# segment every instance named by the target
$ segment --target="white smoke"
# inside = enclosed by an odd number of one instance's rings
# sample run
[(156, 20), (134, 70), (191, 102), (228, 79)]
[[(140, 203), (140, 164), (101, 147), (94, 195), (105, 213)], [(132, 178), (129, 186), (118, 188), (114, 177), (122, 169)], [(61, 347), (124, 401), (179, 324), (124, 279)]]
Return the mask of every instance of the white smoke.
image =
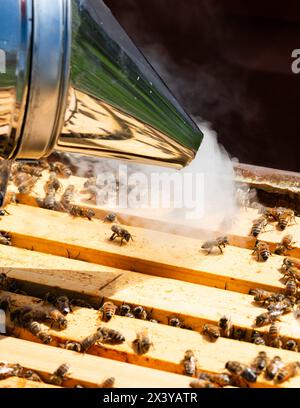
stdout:
[(171, 224), (174, 231), (174, 220), (177, 225), (190, 225), (194, 228), (215, 231), (221, 231), (225, 232), (230, 229), (232, 222), (237, 211), (233, 164), (227, 152), (218, 142), (216, 133), (210, 128), (209, 124), (194, 118), (204, 134), (203, 141), (195, 158), (188, 166), (180, 171), (163, 167), (144, 165), (109, 159), (98, 159), (77, 155), (70, 155), (71, 160), (79, 167), (79, 175), (84, 175), (88, 171), (97, 178), (98, 193), (97, 198), (98, 205), (112, 211), (118, 211), (128, 216), (133, 215), (164, 221)]

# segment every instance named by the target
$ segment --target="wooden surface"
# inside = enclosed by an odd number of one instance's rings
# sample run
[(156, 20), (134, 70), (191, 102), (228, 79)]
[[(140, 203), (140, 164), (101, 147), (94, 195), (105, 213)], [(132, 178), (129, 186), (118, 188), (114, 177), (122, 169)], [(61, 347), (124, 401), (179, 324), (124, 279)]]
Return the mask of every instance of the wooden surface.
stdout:
[[(216, 373), (223, 371), (229, 355), (232, 360), (248, 363), (257, 356), (258, 351), (266, 351), (269, 357), (280, 355), (284, 361), (291, 362), (297, 360), (297, 353), (289, 351), (253, 345), (245, 342), (222, 338), (213, 343), (197, 331), (192, 331), (125, 317), (116, 316), (108, 323), (102, 322), (98, 311), (84, 308), (75, 308), (74, 312), (67, 315), (68, 325), (67, 329), (59, 331), (50, 329), (45, 325), (41, 325), (51, 336), (53, 340), (51, 346), (59, 347), (69, 340), (79, 342), (89, 335), (95, 332), (100, 325), (120, 331), (125, 337), (126, 341), (119, 345), (98, 344), (90, 348), (87, 353), (124, 362), (176, 373), (183, 374), (181, 361), (185, 352), (189, 348), (193, 350), (199, 362), (200, 370)], [(153, 346), (147, 354), (139, 356), (135, 353), (132, 345), (137, 333), (145, 329), (148, 331)], [(40, 341), (24, 329), (15, 326), (8, 321), (7, 328), (17, 337), (35, 342)], [(35, 299), (19, 295), (12, 295), (13, 306), (20, 306), (29, 305), (40, 308)], [(267, 380), (262, 376), (255, 386), (274, 386), (273, 382)], [(300, 385), (300, 377), (291, 382)], [(289, 386), (290, 382), (283, 385)]]
[(271, 256), (267, 262), (258, 262), (250, 250), (227, 246), (222, 256), (218, 251), (206, 256), (206, 251), (201, 250), (202, 241), (195, 239), (139, 228), (131, 227), (130, 231), (134, 237), (134, 241), (120, 246), (118, 238), (114, 241), (108, 240), (111, 235), (110, 225), (97, 220), (90, 221), (71, 217), (67, 214), (36, 208), (32, 217), (33, 210), (30, 206), (20, 205), (10, 205), (8, 209), (11, 215), (2, 217), (1, 224), (2, 229), (12, 234), (14, 246), (25, 248), (66, 257), (70, 257), (107, 266), (141, 272), (148, 274), (212, 286), (246, 293), (254, 286), (271, 289), (284, 286), (278, 281), (281, 277), (279, 270), (283, 258), (276, 255)]
[[(177, 316), (184, 320), (185, 324), (196, 330), (200, 330), (205, 322), (217, 322), (224, 314), (230, 316), (235, 326), (247, 329), (250, 338), (255, 317), (266, 310), (253, 304), (253, 296), (243, 294), (179, 281), (126, 271), (117, 270), (109, 271), (82, 271), (82, 262), (72, 260), (68, 260), (73, 269), (58, 269), (59, 265), (55, 265), (55, 269), (36, 269), (32, 270), (10, 267), (1, 269), (8, 272), (8, 276), (20, 279), (21, 284), (20, 288), (42, 297), (50, 290), (60, 294), (69, 292), (72, 297), (80, 296), (87, 299), (98, 309), (104, 300), (110, 299), (118, 305), (124, 303), (139, 304), (143, 306), (150, 312), (153, 308), (152, 316), (166, 325), (170, 317)], [(281, 317), (280, 326), (281, 336), (288, 338), (293, 338), (300, 342), (300, 323), (291, 313)], [(268, 326), (259, 329), (263, 332), (268, 331)], [(52, 263), (61, 259), (53, 256)], [(85, 264), (89, 267), (98, 267), (92, 264)], [(32, 267), (34, 267), (34, 256), (32, 256)], [(74, 270), (77, 264), (78, 271)]]
[(0, 388), (60, 388), (62, 387), (51, 385), (53, 384), (39, 383), (41, 382), (32, 381), (22, 378), (15, 377), (11, 377), (3, 380), (0, 380)]
[[(181, 360), (186, 349), (191, 349), (197, 354), (201, 370), (214, 373), (222, 372), (228, 359), (235, 360), (248, 364), (260, 351), (265, 350), (269, 356), (280, 355), (286, 362), (297, 360), (298, 353), (258, 346), (249, 343), (255, 317), (266, 310), (253, 304), (253, 297), (248, 294), (250, 288), (261, 288), (283, 292), (280, 269), (284, 257), (274, 255), (265, 262), (258, 262), (251, 252), (255, 241), (249, 234), (253, 219), (257, 217), (257, 211), (252, 209), (238, 214), (235, 225), (229, 233), (230, 243), (221, 255), (216, 251), (208, 256), (201, 248), (204, 239), (215, 234), (194, 228), (178, 226), (178, 222), (162, 221), (140, 214), (133, 215), (123, 212), (117, 217), (133, 236), (134, 241), (120, 247), (119, 240), (110, 241), (111, 225), (102, 221), (107, 209), (96, 208), (97, 217), (92, 221), (34, 207), (36, 192), (28, 196), (18, 196), (24, 204), (11, 205), (7, 208), (10, 214), (0, 220), (0, 229), (11, 232), (13, 247), (0, 246), (1, 272), (7, 273), (9, 277), (16, 278), (21, 286), (31, 296), (43, 297), (48, 290), (74, 297), (86, 298), (97, 309), (104, 300), (108, 299), (119, 305), (124, 302), (145, 307), (160, 324), (115, 316), (107, 326), (121, 331), (126, 336), (126, 343), (115, 346), (95, 344), (85, 355), (64, 350), (60, 346), (67, 340), (80, 340), (95, 330), (101, 323), (98, 310), (78, 308), (68, 315), (68, 329), (61, 331), (48, 330), (54, 341), (48, 346), (43, 345), (27, 331), (16, 327), (8, 321), (8, 329), (20, 339), (0, 337), (1, 358), (24, 365), (48, 376), (66, 358), (75, 370), (66, 386), (73, 386), (77, 383), (94, 387), (99, 385), (100, 377), (115, 375), (112, 371), (119, 373), (116, 386), (123, 387), (141, 387), (188, 386), (190, 379), (182, 375)], [(246, 342), (221, 338), (212, 344), (200, 333), (205, 322), (217, 323), (224, 314), (230, 317), (234, 325), (247, 331)], [(296, 248), (289, 254), (300, 257), (300, 223), (297, 218), (298, 223), (281, 232), (272, 225), (259, 238), (270, 243), (271, 249), (287, 233), (293, 234)], [(280, 334), (284, 340), (294, 338), (300, 346), (300, 321), (291, 313), (280, 318)], [(146, 355), (138, 356), (131, 347), (137, 332), (147, 327), (154, 345)], [(192, 330), (174, 328), (167, 325), (169, 317), (180, 317)], [(33, 304), (33, 297), (13, 294), (15, 305)], [(261, 376), (255, 386), (260, 387), (275, 387), (274, 383), (267, 380)], [(284, 387), (300, 387), (300, 376), (282, 385)], [(84, 180), (73, 176), (71, 180), (61, 180), (65, 184), (75, 181), (77, 186), (83, 185)], [(258, 329), (264, 334), (268, 333), (269, 326)], [(101, 364), (101, 374), (97, 375)], [(132, 377), (136, 383), (132, 386)]]
[[(165, 217), (157, 211), (152, 211), (123, 209), (119, 210), (113, 209), (106, 206), (98, 206), (93, 202), (88, 200), (89, 195), (81, 193), (85, 179), (76, 176), (72, 176), (68, 179), (59, 179), (64, 188), (70, 184), (76, 186), (76, 193), (74, 203), (94, 210), (96, 214), (96, 218), (103, 220), (104, 216), (110, 211), (114, 211), (118, 216), (118, 220), (125, 225), (140, 227), (152, 230), (171, 233), (177, 235), (200, 239), (205, 239), (212, 236), (223, 235), (225, 231), (214, 231), (214, 226), (211, 227), (211, 231), (203, 230), (197, 227), (193, 221), (188, 225), (186, 220), (168, 215)], [(256, 239), (249, 235), (251, 230), (253, 220), (260, 216), (257, 209), (248, 208), (245, 210), (238, 210), (235, 217), (232, 221), (232, 227), (227, 229), (226, 232), (232, 245), (244, 248), (252, 249), (255, 245)], [(284, 232), (278, 230), (275, 222), (266, 227), (266, 231), (259, 235), (259, 239), (268, 242), (273, 250), (276, 244), (281, 241), (282, 237), (287, 233), (293, 234), (295, 242), (295, 249), (290, 252), (291, 256), (300, 257), (300, 217), (296, 217), (297, 224), (289, 226)], [(36, 197), (44, 196), (44, 190), (43, 186), (48, 177), (48, 173), (45, 171), (42, 178), (39, 180), (31, 194), (27, 195), (18, 194), (18, 199), (21, 203), (33, 206), (37, 206)], [(17, 191), (14, 186), (10, 186), (9, 191)]]
[(88, 387), (98, 387), (104, 379), (112, 376), (116, 378), (115, 386), (122, 388), (165, 388), (177, 388), (188, 387), (191, 378), (184, 376), (143, 367), (85, 354), (81, 354), (55, 347), (48, 346), (14, 338), (0, 336), (1, 358), (10, 363), (18, 363), (27, 368), (36, 371), (41, 375), (42, 379), (49, 380), (50, 375), (57, 369), (59, 365), (66, 363), (70, 365), (70, 371), (69, 378), (63, 385), (69, 387), (74, 387), (77, 383)]

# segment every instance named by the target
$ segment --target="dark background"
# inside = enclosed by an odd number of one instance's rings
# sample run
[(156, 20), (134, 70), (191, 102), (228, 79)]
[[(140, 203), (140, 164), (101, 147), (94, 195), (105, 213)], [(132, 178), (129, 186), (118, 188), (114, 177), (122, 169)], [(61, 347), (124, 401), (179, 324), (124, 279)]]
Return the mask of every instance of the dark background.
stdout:
[(240, 162), (295, 171), (300, 171), (300, 74), (292, 74), (291, 67), (293, 49), (300, 48), (300, 0), (275, 1), (267, 0), (252, 0), (251, 2), (231, 0), (104, 0), (113, 13), (134, 41), (139, 46), (179, 100), (189, 113), (210, 122), (212, 127), (218, 134), (219, 140), (233, 157), (237, 157)]

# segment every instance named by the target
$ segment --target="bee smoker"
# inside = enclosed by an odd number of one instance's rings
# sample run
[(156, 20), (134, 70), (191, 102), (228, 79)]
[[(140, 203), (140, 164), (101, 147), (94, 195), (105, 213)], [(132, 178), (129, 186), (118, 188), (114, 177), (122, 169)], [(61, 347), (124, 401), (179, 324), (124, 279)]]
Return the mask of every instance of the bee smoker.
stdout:
[(7, 170), (2, 174), (1, 191), (5, 192), (10, 160), (36, 160), (47, 156), (54, 150), (72, 152), (110, 158), (115, 158), (182, 168), (194, 158), (202, 139), (202, 133), (176, 100), (143, 55), (136, 47), (118, 23), (102, 0), (0, 0), (0, 156), (7, 161)]

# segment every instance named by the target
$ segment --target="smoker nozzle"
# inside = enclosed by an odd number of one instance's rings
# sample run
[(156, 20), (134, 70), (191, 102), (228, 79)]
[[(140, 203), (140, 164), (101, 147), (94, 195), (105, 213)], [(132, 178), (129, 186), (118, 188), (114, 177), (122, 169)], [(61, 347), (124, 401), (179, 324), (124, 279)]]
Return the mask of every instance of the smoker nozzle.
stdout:
[(35, 160), (49, 155), (53, 149), (110, 158), (116, 158), (181, 168), (193, 159), (201, 143), (202, 133), (176, 100), (141, 52), (136, 47), (101, 0), (0, 0), (0, 157), (8, 160), (15, 159)]

